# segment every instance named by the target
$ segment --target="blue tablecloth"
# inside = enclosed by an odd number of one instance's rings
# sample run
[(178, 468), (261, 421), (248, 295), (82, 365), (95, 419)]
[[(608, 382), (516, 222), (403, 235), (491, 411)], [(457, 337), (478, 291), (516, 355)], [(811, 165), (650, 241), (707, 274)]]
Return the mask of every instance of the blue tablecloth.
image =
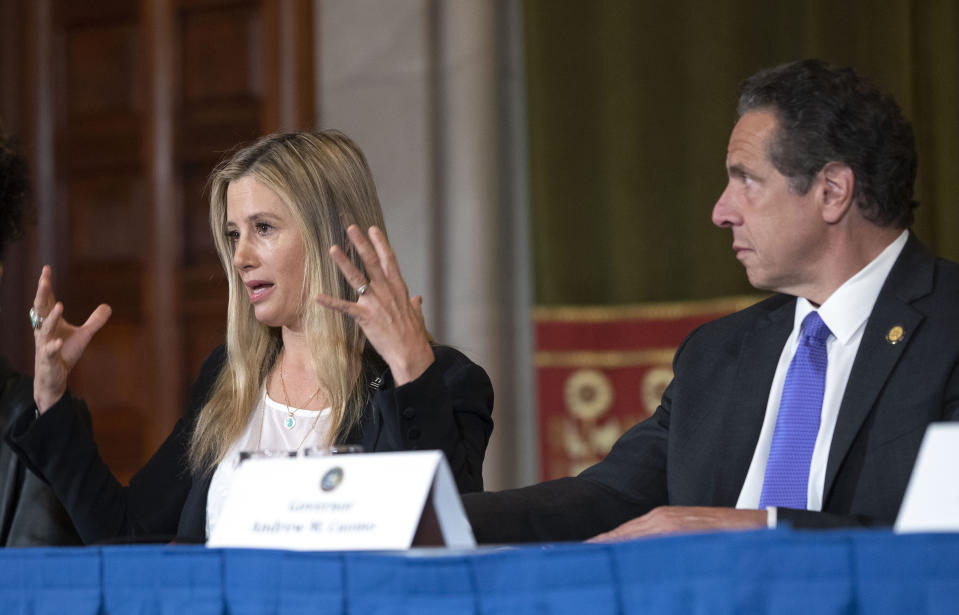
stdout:
[(650, 613), (959, 613), (959, 535), (898, 535), (875, 531), (806, 532), (779, 530), (658, 538), (611, 545), (570, 544), (481, 550), (469, 553), (313, 553), (243, 550), (217, 550), (185, 546), (126, 546), (0, 550), (0, 613), (157, 614), (427, 613), (458, 614), (569, 613), (575, 615)]

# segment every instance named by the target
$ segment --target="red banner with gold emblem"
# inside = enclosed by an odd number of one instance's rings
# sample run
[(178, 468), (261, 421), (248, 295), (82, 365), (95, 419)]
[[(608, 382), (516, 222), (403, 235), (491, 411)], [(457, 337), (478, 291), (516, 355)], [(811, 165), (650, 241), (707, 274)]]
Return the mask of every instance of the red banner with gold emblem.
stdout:
[(697, 326), (755, 303), (760, 297), (751, 296), (699, 301), (608, 307), (546, 307), (534, 309), (541, 454), (541, 475), (544, 480), (574, 475), (603, 458), (619, 436), (634, 424), (645, 419), (655, 411), (664, 390), (672, 378), (671, 359), (680, 342)]

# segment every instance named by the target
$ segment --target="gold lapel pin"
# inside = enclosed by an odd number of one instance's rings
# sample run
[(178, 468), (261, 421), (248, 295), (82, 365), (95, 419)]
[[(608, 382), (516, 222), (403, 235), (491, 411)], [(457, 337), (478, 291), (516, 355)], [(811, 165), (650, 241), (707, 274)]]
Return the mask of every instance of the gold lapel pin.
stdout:
[(902, 340), (905, 334), (905, 330), (902, 326), (897, 324), (890, 328), (890, 329), (887, 333), (885, 338), (887, 342), (893, 345), (897, 344), (898, 342)]

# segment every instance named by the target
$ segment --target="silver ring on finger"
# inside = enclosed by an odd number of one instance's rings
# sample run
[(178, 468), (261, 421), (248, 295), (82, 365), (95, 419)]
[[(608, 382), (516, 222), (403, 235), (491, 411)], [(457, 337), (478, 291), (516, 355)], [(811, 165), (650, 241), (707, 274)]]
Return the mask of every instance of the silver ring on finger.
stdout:
[(31, 307), (28, 313), (28, 317), (33, 330), (37, 330), (41, 328), (45, 319), (44, 317), (39, 315), (39, 314), (34, 307)]
[(369, 284), (368, 282), (363, 284), (356, 289), (358, 296), (363, 296), (369, 289)]

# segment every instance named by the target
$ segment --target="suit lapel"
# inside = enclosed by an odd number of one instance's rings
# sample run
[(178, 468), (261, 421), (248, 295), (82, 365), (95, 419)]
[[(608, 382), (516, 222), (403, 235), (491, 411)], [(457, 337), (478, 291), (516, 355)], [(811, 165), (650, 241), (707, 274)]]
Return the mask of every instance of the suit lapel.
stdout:
[[(932, 291), (934, 259), (911, 233), (908, 242), (885, 282), (867, 323), (843, 396), (829, 453), (824, 489), (825, 502), (828, 498), (840, 467), (859, 431), (874, 405), (879, 394), (900, 358), (909, 346), (913, 334), (925, 317), (909, 304)], [(902, 327), (903, 334), (895, 344), (886, 339), (896, 326)]]
[(731, 438), (726, 449), (729, 455), (727, 463), (722, 464), (726, 479), (718, 482), (715, 502), (721, 505), (735, 505), (740, 493), (756, 447), (764, 420), (771, 385), (782, 350), (792, 329), (795, 310), (795, 298), (782, 295), (782, 302), (773, 305), (768, 313), (757, 320), (755, 325), (743, 336), (740, 365), (737, 372), (732, 401), (727, 413), (729, 425), (741, 425), (742, 428), (725, 434)]

